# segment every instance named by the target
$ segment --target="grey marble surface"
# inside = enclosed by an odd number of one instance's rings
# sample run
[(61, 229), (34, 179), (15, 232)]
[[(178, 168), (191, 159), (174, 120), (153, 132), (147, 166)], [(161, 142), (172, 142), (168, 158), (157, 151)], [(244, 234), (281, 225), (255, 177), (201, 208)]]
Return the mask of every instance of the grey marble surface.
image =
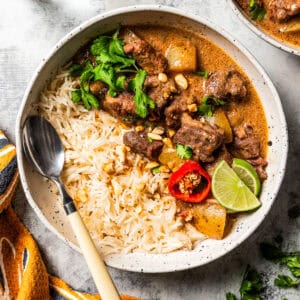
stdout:
[[(284, 237), (284, 247), (291, 249), (300, 249), (300, 218), (295, 217), (295, 212), (300, 211), (300, 159), (299, 155), (300, 139), (300, 58), (283, 52), (258, 39), (253, 33), (242, 24), (232, 12), (226, 1), (208, 0), (159, 0), (155, 1), (95, 0), (82, 1), (60, 0), (11, 0), (0, 2), (0, 128), (4, 129), (11, 139), (15, 139), (14, 129), (16, 116), (26, 85), (42, 58), (57, 41), (73, 28), (89, 18), (112, 8), (133, 4), (154, 3), (173, 6), (194, 14), (205, 17), (222, 26), (244, 44), (260, 62), (269, 74), (280, 94), (287, 119), (289, 128), (290, 148), (286, 176), (276, 202), (270, 214), (256, 232), (244, 243), (225, 257), (203, 267), (187, 271), (165, 274), (140, 274), (110, 269), (112, 276), (121, 292), (149, 299), (175, 300), (180, 299), (225, 299), (225, 292), (230, 291), (237, 293), (242, 275), (248, 262), (265, 274), (264, 279), (269, 286), (265, 292), (265, 299), (280, 299), (284, 296), (288, 299), (300, 299), (300, 289), (281, 290), (273, 286), (274, 277), (279, 273), (288, 273), (286, 269), (263, 260), (258, 254), (258, 245), (260, 241), (270, 240), (280, 232)], [(76, 289), (94, 292), (95, 288), (82, 256), (63, 243), (41, 223), (27, 202), (20, 186), (14, 201), (14, 205), (20, 217), (32, 233), (38, 243), (50, 273), (60, 276)]]

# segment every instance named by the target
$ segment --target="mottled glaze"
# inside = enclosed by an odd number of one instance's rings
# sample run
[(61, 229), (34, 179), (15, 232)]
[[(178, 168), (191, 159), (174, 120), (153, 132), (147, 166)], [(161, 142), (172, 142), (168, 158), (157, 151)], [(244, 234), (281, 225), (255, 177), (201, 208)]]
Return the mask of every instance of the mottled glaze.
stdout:
[[(256, 87), (264, 106), (269, 127), (269, 138), (272, 142), (268, 155), (269, 165), (267, 169), (269, 177), (265, 183), (261, 195), (262, 207), (254, 213), (241, 216), (230, 234), (224, 239), (220, 241), (212, 240), (206, 240), (192, 251), (178, 251), (170, 254), (158, 255), (140, 253), (112, 255), (105, 257), (106, 264), (121, 269), (142, 272), (167, 272), (187, 269), (206, 264), (224, 255), (236, 247), (251, 235), (265, 218), (274, 202), (284, 175), (288, 148), (286, 122), (279, 97), (270, 79), (261, 67), (245, 48), (238, 43), (233, 37), (220, 28), (201, 18), (190, 16), (180, 11), (170, 8), (158, 6), (140, 6), (120, 9), (95, 17), (76, 28), (59, 42), (42, 62), (29, 84), (24, 96), (17, 119), (16, 131), (18, 163), (20, 170), (21, 179), (25, 193), (29, 202), (44, 224), (62, 239), (67, 241), (70, 246), (79, 251), (70, 227), (66, 219), (61, 205), (54, 190), (49, 182), (43, 180), (38, 174), (34, 173), (25, 160), (21, 148), (21, 128), (27, 116), (33, 113), (32, 105), (38, 98), (41, 91), (50, 78), (56, 72), (59, 67), (69, 60), (78, 48), (92, 37), (115, 28), (119, 23), (129, 25), (137, 23), (152, 24), (158, 22), (162, 25), (171, 25), (196, 30), (221, 47), (243, 68)], [(279, 162), (277, 157), (281, 157)]]

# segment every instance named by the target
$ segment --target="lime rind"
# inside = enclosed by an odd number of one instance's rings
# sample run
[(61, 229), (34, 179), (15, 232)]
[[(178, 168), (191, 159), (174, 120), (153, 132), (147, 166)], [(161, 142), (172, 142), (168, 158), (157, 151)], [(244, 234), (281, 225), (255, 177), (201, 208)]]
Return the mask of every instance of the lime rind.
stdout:
[(241, 212), (253, 210), (259, 207), (261, 203), (246, 185), (230, 167), (225, 161), (221, 161), (216, 168), (213, 174), (212, 181), (212, 192), (214, 196), (218, 202), (232, 213), (235, 212)]
[(261, 183), (258, 175), (256, 171), (252, 165), (246, 161), (241, 159), (235, 158), (233, 160), (232, 168), (234, 171), (239, 177), (248, 187), (257, 197), (260, 193), (261, 189)]

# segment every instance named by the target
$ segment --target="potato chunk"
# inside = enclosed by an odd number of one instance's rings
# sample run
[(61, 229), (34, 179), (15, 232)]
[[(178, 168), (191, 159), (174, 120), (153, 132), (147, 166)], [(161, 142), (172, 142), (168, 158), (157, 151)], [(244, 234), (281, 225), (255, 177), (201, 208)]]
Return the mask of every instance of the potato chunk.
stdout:
[(226, 209), (222, 206), (214, 199), (209, 199), (201, 203), (193, 205), (193, 210), (194, 224), (197, 230), (198, 230), (202, 233), (211, 238), (218, 239), (222, 239), (224, 234), (226, 224), (227, 216)]
[(166, 51), (165, 56), (167, 58), (169, 66), (169, 70), (171, 71), (178, 72), (183, 72), (196, 71), (197, 65), (197, 58), (196, 47), (189, 41), (188, 40), (184, 41), (170, 44)]
[(227, 117), (224, 111), (219, 109), (215, 111), (213, 116), (214, 118), (214, 124), (218, 126), (224, 130), (225, 138), (225, 143), (229, 143), (232, 142), (233, 137), (232, 130), (231, 126)]

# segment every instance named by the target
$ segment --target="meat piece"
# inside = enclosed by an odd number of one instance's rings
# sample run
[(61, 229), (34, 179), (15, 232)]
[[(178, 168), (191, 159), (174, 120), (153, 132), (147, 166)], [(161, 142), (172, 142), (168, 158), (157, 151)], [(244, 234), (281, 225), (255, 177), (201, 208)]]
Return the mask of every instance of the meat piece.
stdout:
[(172, 99), (174, 95), (177, 91), (174, 80), (172, 78), (167, 80), (169, 81), (164, 83), (159, 81), (157, 77), (158, 76), (147, 76), (147, 77), (144, 84), (147, 94), (156, 104), (155, 112), (156, 111), (160, 116), (160, 111), (167, 105), (168, 101)]
[(206, 81), (205, 84), (205, 94), (210, 96), (214, 96), (220, 99), (240, 99), (244, 98), (247, 94), (247, 85), (246, 81), (242, 75), (238, 71), (234, 70), (227, 71), (222, 70), (214, 72)]
[(122, 92), (116, 97), (111, 97), (107, 94), (103, 102), (103, 108), (113, 116), (117, 118), (123, 118), (132, 116), (136, 116), (136, 113), (135, 104), (133, 100), (133, 95), (127, 92)]
[(125, 54), (131, 54), (136, 61), (138, 65), (142, 68), (147, 71), (148, 74), (154, 74), (163, 73), (167, 71), (168, 67), (168, 63), (166, 58), (160, 53), (153, 48), (149, 43), (142, 39), (138, 37), (135, 33), (130, 30), (126, 29), (121, 35), (125, 42), (124, 48)]
[(203, 117), (201, 120), (195, 120), (190, 117), (187, 113), (184, 113), (181, 118), (181, 127), (174, 136), (173, 141), (175, 143), (185, 145), (191, 147), (193, 151), (195, 159), (199, 160), (203, 162), (211, 162), (215, 159), (212, 153), (221, 146), (224, 140), (224, 131), (220, 128), (214, 125), (209, 124)]
[(205, 167), (206, 171), (208, 172), (210, 176), (212, 176), (215, 168), (218, 164), (220, 161), (224, 160), (230, 165), (232, 165), (233, 156), (231, 154), (228, 150), (225, 144), (223, 144), (217, 151), (215, 154), (216, 159), (214, 162), (206, 164)]
[(94, 94), (96, 96), (98, 96), (98, 98), (103, 99), (105, 96), (108, 89), (106, 85), (102, 82), (98, 80), (98, 81), (91, 82), (89, 86), (90, 90), (90, 92)]
[(261, 180), (261, 181), (265, 181), (263, 180), (267, 179), (267, 174), (265, 170), (265, 166), (266, 167), (268, 163), (267, 162), (264, 158), (260, 157), (259, 157), (255, 159), (249, 159), (248, 162), (252, 165), (253, 165)]
[(180, 121), (182, 114), (182, 113), (187, 111), (187, 102), (184, 100), (186, 99), (178, 98), (172, 102), (170, 106), (167, 107), (164, 112), (166, 119), (165, 119), (167, 127), (168, 126), (174, 128), (179, 128), (180, 126)]
[(73, 63), (79, 64), (84, 67), (87, 61), (90, 61), (94, 67), (97, 65), (95, 58), (90, 52), (89, 47), (85, 47), (81, 49), (75, 54), (73, 61), (75, 62)]
[(275, 20), (279, 22), (285, 21), (292, 16), (294, 16), (298, 14), (300, 14), (300, 0), (270, 0), (269, 2), (269, 6), (268, 6), (271, 17)]
[(267, 161), (261, 157), (260, 150), (260, 143), (258, 139), (253, 134), (253, 129), (250, 125), (238, 126), (234, 131), (235, 137), (233, 143), (230, 150), (232, 154), (236, 157), (240, 158), (245, 159), (252, 165), (253, 165), (262, 181), (267, 178), (267, 174), (265, 168), (267, 165)]
[(157, 160), (162, 150), (163, 146), (164, 145), (162, 141), (154, 140), (151, 142), (149, 142), (147, 137), (147, 133), (146, 131), (138, 132), (134, 131), (130, 131), (125, 133), (123, 137), (123, 141), (125, 145), (130, 147), (134, 152), (145, 155), (147, 157), (151, 160)]
[(258, 139), (251, 133), (253, 133), (253, 129), (250, 125), (246, 125), (244, 126), (240, 126), (234, 130), (235, 135), (232, 147), (233, 147), (231, 152), (232, 152), (234, 156), (245, 159), (251, 159), (256, 158), (260, 156), (260, 143)]

